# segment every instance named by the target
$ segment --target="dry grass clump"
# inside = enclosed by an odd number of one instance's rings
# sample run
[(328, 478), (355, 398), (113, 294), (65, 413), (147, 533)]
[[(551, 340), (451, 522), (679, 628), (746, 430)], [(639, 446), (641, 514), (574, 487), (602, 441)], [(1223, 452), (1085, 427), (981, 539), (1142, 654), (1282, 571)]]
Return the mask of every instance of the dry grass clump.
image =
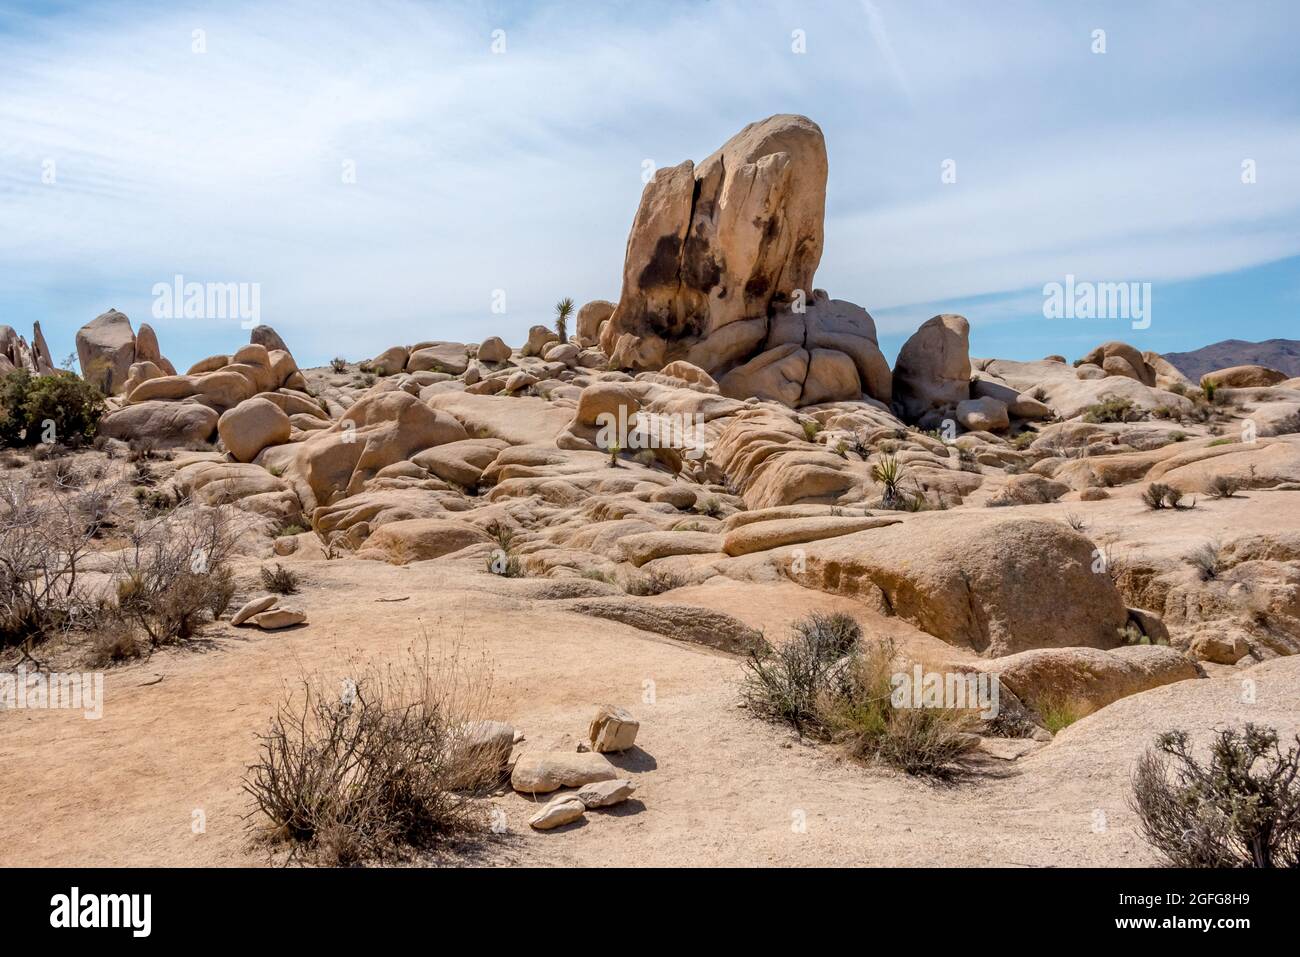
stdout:
[(247, 769), (243, 784), (256, 806), (251, 825), (273, 843), (289, 844), (290, 860), (301, 856), (321, 864), (343, 866), (409, 857), (412, 852), (432, 848), (447, 838), (479, 831), (484, 825), (484, 809), (466, 793), (494, 782), (503, 773), (499, 749), (465, 746), (475, 727), (486, 717), (491, 702), (492, 675), (485, 663), (464, 661), (457, 649), (433, 658), (426, 638), (423, 647), (412, 649), (400, 665), (365, 664), (354, 679), (338, 684), (310, 677), (281, 703), (261, 736), (257, 758)]
[(1068, 695), (1048, 695), (1034, 701), (1033, 704), (1042, 719), (1042, 726), (1054, 735), (1086, 716), (1094, 710), (1087, 701)]
[(1194, 756), (1187, 733), (1176, 730), (1164, 733), (1140, 760), (1133, 777), (1130, 804), (1138, 816), (1144, 836), (1172, 867), (1300, 868), (1300, 735), (1295, 738), (1297, 746), (1281, 752), (1277, 730), (1249, 724), (1242, 730), (1218, 730), (1209, 750), (1209, 764), (1201, 764)]
[(515, 550), (516, 532), (514, 528), (502, 522), (494, 520), (486, 526), (484, 530), (494, 542), (495, 546), (486, 558), (486, 569), (489, 573), (509, 578), (526, 577), (522, 561)]
[(892, 640), (863, 644), (860, 627), (850, 615), (838, 614), (813, 615), (794, 624), (790, 640), (776, 648), (766, 641), (749, 654), (741, 694), (750, 712), (769, 721), (791, 724), (799, 734), (839, 743), (854, 757), (879, 761), (909, 773), (942, 776), (952, 773), (954, 760), (969, 747), (968, 729), (974, 725), (969, 714), (952, 709), (894, 706), (894, 675), (901, 669)]
[(1211, 541), (1205, 543), (1184, 558), (1185, 562), (1197, 569), (1203, 582), (1215, 579), (1222, 569), (1223, 560), (1222, 555), (1222, 545), (1217, 541)]

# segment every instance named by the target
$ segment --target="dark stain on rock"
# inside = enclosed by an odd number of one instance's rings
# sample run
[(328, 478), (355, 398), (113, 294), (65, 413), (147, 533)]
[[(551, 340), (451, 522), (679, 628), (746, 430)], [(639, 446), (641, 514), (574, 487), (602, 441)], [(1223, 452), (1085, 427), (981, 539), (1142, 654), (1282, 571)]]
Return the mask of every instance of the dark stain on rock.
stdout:
[(722, 275), (722, 268), (713, 255), (707, 239), (693, 233), (686, 241), (682, 263), (682, 281), (686, 286), (706, 293), (719, 283)]
[(657, 242), (652, 256), (638, 278), (638, 286), (643, 289), (649, 289), (677, 283), (681, 248), (681, 242), (676, 235), (661, 236)]

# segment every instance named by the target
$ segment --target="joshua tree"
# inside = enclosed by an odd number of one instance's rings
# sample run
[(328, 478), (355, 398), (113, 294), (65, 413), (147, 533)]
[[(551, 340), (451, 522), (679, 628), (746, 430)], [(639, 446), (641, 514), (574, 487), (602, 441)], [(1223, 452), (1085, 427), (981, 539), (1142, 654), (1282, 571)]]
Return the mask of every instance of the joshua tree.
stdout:
[(555, 330), (562, 343), (568, 341), (567, 323), (569, 318), (574, 313), (574, 302), (572, 298), (566, 297), (556, 303), (555, 310), (556, 314), (555, 325)]

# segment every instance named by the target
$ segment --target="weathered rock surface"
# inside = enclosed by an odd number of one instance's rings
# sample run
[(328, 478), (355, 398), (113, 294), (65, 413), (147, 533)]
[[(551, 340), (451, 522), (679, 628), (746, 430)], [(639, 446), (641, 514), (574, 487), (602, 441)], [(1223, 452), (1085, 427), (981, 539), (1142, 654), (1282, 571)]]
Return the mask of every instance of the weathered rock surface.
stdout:
[(517, 759), (511, 775), (511, 784), (514, 790), (523, 793), (550, 793), (562, 787), (578, 787), (594, 782), (618, 778), (617, 768), (602, 755), (594, 752), (538, 751), (527, 751)]

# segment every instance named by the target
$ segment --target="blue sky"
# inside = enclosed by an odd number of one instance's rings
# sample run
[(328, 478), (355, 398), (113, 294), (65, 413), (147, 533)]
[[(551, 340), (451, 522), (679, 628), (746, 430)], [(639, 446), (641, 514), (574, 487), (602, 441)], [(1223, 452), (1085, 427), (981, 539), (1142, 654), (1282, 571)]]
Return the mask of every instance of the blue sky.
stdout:
[[(39, 318), (55, 354), (72, 352), (75, 328), (111, 306), (149, 322), (153, 286), (181, 273), (188, 281), (260, 283), (262, 320), (277, 328), (304, 365), (376, 354), (389, 344), (431, 339), (475, 341), (496, 333), (517, 344), (558, 298), (617, 298), (626, 236), (642, 187), (642, 167), (703, 158), (746, 123), (782, 111), (808, 114), (825, 130), (830, 161), (825, 251), (816, 284), (871, 311), (889, 357), (922, 320), (946, 310), (971, 318), (974, 354), (1029, 358), (1059, 351), (1072, 358), (1111, 337), (1160, 351), (1180, 351), (1225, 338), (1300, 337), (1300, 3), (882, 0), (553, 3), (4, 3), (0, 8), (0, 319), (26, 335)], [(1152, 326), (1139, 332), (1122, 320), (1045, 320), (1042, 287), (1070, 274), (1083, 280), (1152, 282)], [(233, 348), (248, 336), (229, 319), (156, 320), (164, 351), (180, 365)], [(506, 313), (492, 313), (493, 290), (505, 290)], [(1257, 181), (1242, 183), (1242, 161), (1254, 160)], [(955, 161), (956, 183), (942, 183), (943, 161)], [(492, 52), (494, 30), (504, 30), (505, 52)], [(1105, 53), (1093, 53), (1095, 30), (1105, 30)], [(192, 50), (199, 29), (207, 52)]]

